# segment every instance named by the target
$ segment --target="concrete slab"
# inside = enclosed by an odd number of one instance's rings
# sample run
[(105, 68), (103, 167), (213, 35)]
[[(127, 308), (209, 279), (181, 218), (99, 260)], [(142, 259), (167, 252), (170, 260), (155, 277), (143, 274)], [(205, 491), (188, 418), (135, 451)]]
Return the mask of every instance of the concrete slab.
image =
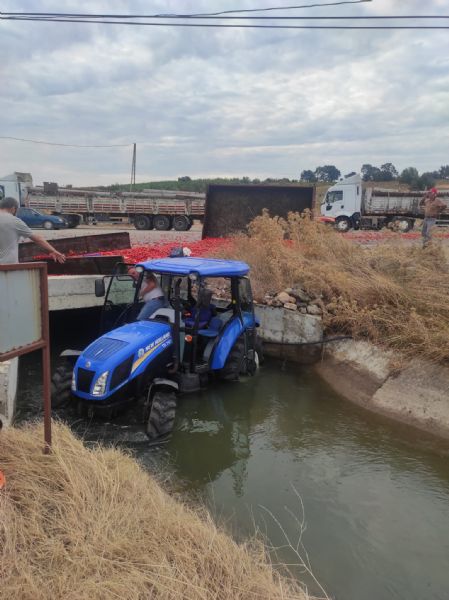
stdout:
[(256, 314), (260, 321), (260, 335), (265, 342), (280, 344), (299, 344), (307, 342), (321, 341), (323, 334), (322, 319), (319, 317), (283, 309), (261, 305), (257, 305), (255, 309)]
[(49, 310), (52, 311), (74, 309), (89, 308), (103, 305), (105, 298), (96, 298), (94, 291), (95, 281), (99, 275), (75, 276), (57, 276), (48, 278), (49, 286)]

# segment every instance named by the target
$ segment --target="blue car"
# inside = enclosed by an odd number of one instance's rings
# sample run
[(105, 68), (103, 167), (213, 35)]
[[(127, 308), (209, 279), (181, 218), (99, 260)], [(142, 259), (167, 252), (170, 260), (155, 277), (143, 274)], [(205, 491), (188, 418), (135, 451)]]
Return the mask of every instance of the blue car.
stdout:
[[(259, 322), (255, 315), (247, 264), (240, 261), (185, 257), (153, 260), (137, 264), (131, 271), (129, 265), (119, 264), (115, 274), (108, 278), (108, 288), (106, 293), (104, 278), (96, 281), (96, 296), (106, 296), (101, 327), (103, 335), (91, 343), (83, 352), (66, 351), (62, 354), (68, 362), (57, 369), (53, 377), (52, 400), (55, 406), (75, 399), (80, 415), (85, 411), (91, 416), (103, 413), (110, 419), (118, 408), (140, 398), (143, 400), (145, 429), (149, 439), (155, 439), (170, 432), (173, 426), (178, 395), (198, 391), (217, 379), (236, 381), (240, 375), (255, 375), (262, 355), (262, 348), (256, 332)], [(137, 320), (143, 304), (139, 293), (148, 273), (156, 277), (167, 304), (143, 320)], [(220, 302), (211, 298), (216, 285), (227, 286), (229, 300)]]
[(32, 208), (20, 207), (17, 212), (17, 217), (21, 219), (31, 228), (43, 228), (48, 230), (55, 229), (59, 229), (67, 227), (67, 223), (66, 220), (58, 216), (39, 213), (39, 212)]

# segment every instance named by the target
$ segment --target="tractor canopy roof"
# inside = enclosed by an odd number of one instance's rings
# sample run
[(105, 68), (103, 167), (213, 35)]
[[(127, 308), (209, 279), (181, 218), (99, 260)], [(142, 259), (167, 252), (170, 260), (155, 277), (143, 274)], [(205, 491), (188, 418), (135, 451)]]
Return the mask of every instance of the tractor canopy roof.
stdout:
[(207, 258), (184, 257), (180, 258), (168, 258), (152, 260), (140, 263), (136, 265), (152, 272), (157, 273), (180, 275), (196, 274), (205, 277), (240, 277), (248, 274), (250, 268), (246, 263), (239, 261)]

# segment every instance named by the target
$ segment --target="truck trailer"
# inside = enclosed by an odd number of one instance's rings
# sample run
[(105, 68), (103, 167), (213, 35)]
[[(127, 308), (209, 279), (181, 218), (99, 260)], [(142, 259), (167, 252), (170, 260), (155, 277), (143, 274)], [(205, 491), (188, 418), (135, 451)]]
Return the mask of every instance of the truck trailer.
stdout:
[(67, 220), (69, 226), (75, 226), (81, 222), (88, 223), (95, 223), (102, 220), (117, 221), (127, 220), (140, 230), (150, 229), (165, 230), (174, 229), (180, 231), (185, 231), (191, 228), (194, 219), (202, 220), (204, 216), (205, 194), (192, 192), (157, 190), (148, 189), (141, 192), (110, 192), (91, 189), (77, 189), (70, 187), (60, 187), (55, 183), (44, 182), (44, 186), (34, 186), (30, 174), (22, 173), (15, 173), (0, 180), (0, 195), (14, 197), (22, 206), (61, 216)]
[(203, 237), (226, 237), (245, 230), (252, 220), (266, 211), (272, 217), (278, 217), (287, 218), (290, 212), (296, 212), (301, 213), (307, 210), (313, 215), (315, 207), (316, 190), (314, 186), (262, 184), (210, 184), (207, 192), (203, 233)]
[[(337, 230), (344, 232), (353, 229), (380, 229), (384, 227), (388, 227), (399, 232), (407, 232), (414, 228), (416, 219), (422, 219), (424, 215), (423, 209), (420, 204), (425, 194), (425, 191), (401, 191), (367, 187), (362, 180), (361, 175), (355, 175), (340, 181), (328, 189), (321, 207), (321, 215), (334, 218)], [(437, 222), (438, 225), (449, 225), (449, 189), (439, 193), (439, 198), (447, 204), (447, 210), (444, 210)]]

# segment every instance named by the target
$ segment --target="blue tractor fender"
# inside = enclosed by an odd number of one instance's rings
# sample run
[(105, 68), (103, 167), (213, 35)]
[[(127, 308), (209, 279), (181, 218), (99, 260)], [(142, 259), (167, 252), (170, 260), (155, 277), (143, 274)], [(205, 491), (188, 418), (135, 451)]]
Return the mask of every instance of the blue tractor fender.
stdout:
[(230, 352), (236, 341), (243, 331), (243, 325), (241, 321), (238, 317), (234, 317), (230, 322), (228, 322), (222, 332), (213, 352), (210, 366), (212, 370), (219, 370), (223, 368)]
[(148, 392), (148, 398), (151, 398), (154, 393), (159, 389), (169, 389), (175, 392), (179, 392), (179, 386), (177, 382), (166, 378), (155, 378), (151, 383)]
[(244, 312), (243, 315), (243, 323), (238, 317), (234, 317), (231, 321), (227, 323), (221, 334), (217, 344), (212, 352), (212, 357), (210, 365), (212, 370), (218, 370), (223, 368), (226, 362), (228, 356), (237, 339), (243, 332), (250, 328), (259, 327), (261, 321), (251, 313)]

